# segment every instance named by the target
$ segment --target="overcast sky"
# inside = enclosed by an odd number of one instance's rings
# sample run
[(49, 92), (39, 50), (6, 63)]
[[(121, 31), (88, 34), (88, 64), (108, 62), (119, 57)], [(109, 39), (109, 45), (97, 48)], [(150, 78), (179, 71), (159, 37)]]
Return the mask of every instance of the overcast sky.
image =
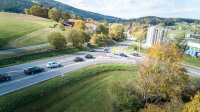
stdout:
[(89, 11), (96, 12), (101, 14), (113, 16), (128, 19), (132, 18), (136, 18), (146, 16), (150, 16), (169, 17), (176, 17), (191, 18), (200, 19), (200, 0), (56, 0), (68, 5), (81, 9)]

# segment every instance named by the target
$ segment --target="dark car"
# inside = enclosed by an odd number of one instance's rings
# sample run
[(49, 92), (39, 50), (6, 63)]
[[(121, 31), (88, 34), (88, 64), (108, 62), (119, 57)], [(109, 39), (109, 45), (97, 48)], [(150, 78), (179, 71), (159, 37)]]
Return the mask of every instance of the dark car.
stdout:
[(11, 75), (9, 74), (3, 73), (5, 74), (0, 74), (0, 81), (7, 81), (11, 79)]
[(84, 61), (83, 58), (79, 57), (75, 57), (74, 60), (75, 62), (79, 62)]
[(93, 55), (89, 54), (87, 54), (86, 53), (85, 58), (89, 59), (93, 58)]
[(139, 57), (139, 54), (137, 53), (132, 53), (133, 56)]
[(25, 69), (24, 72), (25, 74), (29, 75), (39, 73), (44, 72), (44, 69), (39, 67), (30, 67), (32, 68)]
[(126, 54), (122, 53), (120, 53), (120, 56), (124, 57), (128, 57)]
[(95, 50), (94, 49), (90, 49), (89, 52), (95, 52)]
[(109, 51), (109, 49), (105, 48), (104, 51), (106, 53), (110, 52)]

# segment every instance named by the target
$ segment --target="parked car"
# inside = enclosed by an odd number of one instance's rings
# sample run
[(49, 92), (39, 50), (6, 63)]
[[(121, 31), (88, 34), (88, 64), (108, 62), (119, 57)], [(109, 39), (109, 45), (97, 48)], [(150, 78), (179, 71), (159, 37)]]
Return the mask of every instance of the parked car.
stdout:
[(120, 56), (124, 57), (128, 57), (126, 54), (122, 53), (120, 53)]
[(38, 67), (31, 67), (29, 68), (24, 70), (24, 73), (28, 75), (39, 73), (46, 71), (42, 68)]
[(114, 52), (114, 55), (119, 55), (119, 53), (118, 52)]
[(79, 62), (84, 61), (83, 58), (79, 57), (75, 57), (74, 60), (75, 62)]
[(108, 53), (109, 51), (108, 47), (107, 49), (106, 47), (104, 50), (105, 53)]
[(93, 58), (93, 55), (89, 54), (87, 54), (86, 53), (85, 58), (89, 59)]
[(132, 53), (131, 55), (138, 57), (139, 57), (139, 54), (137, 53)]
[(46, 66), (48, 67), (46, 68), (51, 68), (60, 67), (62, 65), (60, 63), (56, 62), (49, 62)]
[(95, 52), (95, 49), (90, 49), (89, 52)]
[(11, 79), (11, 75), (6, 73), (2, 74), (0, 74), (0, 81), (7, 81)]

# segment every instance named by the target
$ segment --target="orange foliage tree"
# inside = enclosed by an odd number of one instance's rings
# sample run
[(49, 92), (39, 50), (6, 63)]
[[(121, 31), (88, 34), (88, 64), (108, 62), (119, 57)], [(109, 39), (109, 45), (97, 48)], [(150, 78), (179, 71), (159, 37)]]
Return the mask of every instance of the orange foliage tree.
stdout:
[(143, 101), (147, 103), (147, 101), (153, 102), (157, 102), (164, 98), (170, 98), (172, 97), (180, 94), (182, 89), (186, 84), (188, 82), (188, 78), (187, 71), (184, 67), (181, 66), (182, 58), (183, 60), (183, 55), (176, 49), (176, 45), (174, 44), (165, 44), (161, 45), (157, 45), (151, 49), (146, 58), (144, 62), (140, 63), (139, 64), (139, 70), (138, 75), (139, 79), (137, 85), (137, 86), (140, 91), (142, 95)]

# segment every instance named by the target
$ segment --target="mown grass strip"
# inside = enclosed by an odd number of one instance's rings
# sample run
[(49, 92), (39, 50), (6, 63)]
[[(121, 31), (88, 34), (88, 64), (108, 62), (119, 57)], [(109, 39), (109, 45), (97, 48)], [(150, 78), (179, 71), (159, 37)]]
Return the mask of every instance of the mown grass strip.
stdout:
[(77, 53), (77, 52), (89, 50), (91, 48), (83, 47), (79, 47), (81, 48), (76, 48), (68, 49), (60, 51), (48, 51), (36, 53), (24, 55), (15, 57), (13, 57), (5, 59), (0, 59), (0, 68), (13, 65), (21, 64), (34, 61), (39, 60), (46, 59), (59, 56), (64, 56), (62, 55)]
[(15, 111), (15, 109), (28, 103), (32, 102), (41, 98), (45, 96), (46, 95), (50, 94), (53, 92), (57, 91), (67, 85), (69, 85), (85, 79), (91, 77), (98, 75), (105, 72), (112, 71), (135, 71), (138, 69), (136, 65), (124, 64), (101, 64), (103, 65), (98, 65), (85, 68), (74, 71), (70, 73), (63, 75), (65, 76), (60, 76), (55, 78), (41, 83), (31, 87), (29, 87), (19, 91), (3, 96), (0, 97), (0, 112), (8, 112)]

